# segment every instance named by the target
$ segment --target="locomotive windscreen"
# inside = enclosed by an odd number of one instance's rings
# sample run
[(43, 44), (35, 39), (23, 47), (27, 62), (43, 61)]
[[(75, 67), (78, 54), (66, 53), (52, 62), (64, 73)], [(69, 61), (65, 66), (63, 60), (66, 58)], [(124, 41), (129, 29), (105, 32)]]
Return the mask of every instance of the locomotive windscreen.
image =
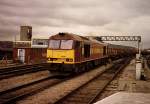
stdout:
[(60, 45), (60, 40), (50, 40), (49, 44), (49, 48), (55, 49), (59, 49)]
[(73, 41), (74, 40), (61, 40), (61, 44), (60, 48), (63, 49), (72, 49)]
[(49, 48), (54, 49), (72, 49), (73, 44), (73, 40), (50, 40), (49, 44)]

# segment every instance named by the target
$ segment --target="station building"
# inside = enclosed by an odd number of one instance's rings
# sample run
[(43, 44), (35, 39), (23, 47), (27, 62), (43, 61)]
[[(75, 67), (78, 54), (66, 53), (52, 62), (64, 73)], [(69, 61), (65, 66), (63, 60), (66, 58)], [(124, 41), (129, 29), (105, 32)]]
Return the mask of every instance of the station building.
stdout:
[(15, 41), (13, 45), (13, 61), (16, 62), (27, 63), (27, 64), (46, 62), (46, 58), (48, 43), (48, 39), (44, 38), (32, 38), (32, 27), (30, 26), (21, 26), (20, 35), (20, 41)]

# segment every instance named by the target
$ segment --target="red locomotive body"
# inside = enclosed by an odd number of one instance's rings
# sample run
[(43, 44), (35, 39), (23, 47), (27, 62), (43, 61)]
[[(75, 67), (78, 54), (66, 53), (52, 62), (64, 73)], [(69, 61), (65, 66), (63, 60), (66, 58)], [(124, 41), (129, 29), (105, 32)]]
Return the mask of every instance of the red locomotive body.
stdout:
[(51, 66), (60, 66), (61, 68), (56, 69), (56, 70), (76, 72), (85, 71), (83, 70), (89, 69), (94, 66), (104, 63), (109, 60), (109, 58), (113, 59), (119, 57), (117, 58), (135, 54), (135, 48), (124, 46), (108, 44), (103, 43), (96, 40), (73, 34), (69, 33), (59, 33), (55, 35), (50, 37), (49, 40), (49, 45), (47, 51), (47, 62), (51, 64)]

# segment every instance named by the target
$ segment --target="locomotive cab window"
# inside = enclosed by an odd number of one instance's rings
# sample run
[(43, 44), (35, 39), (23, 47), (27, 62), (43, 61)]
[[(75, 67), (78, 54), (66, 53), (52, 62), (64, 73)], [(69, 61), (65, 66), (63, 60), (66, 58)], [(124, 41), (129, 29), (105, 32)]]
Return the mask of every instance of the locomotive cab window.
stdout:
[(73, 44), (73, 40), (61, 40), (61, 43), (60, 48), (63, 49), (72, 49)]
[(50, 40), (49, 44), (49, 48), (55, 49), (59, 49), (60, 45), (60, 40)]
[(73, 44), (73, 40), (50, 40), (49, 44), (49, 48), (54, 49), (72, 49)]
[(90, 58), (90, 45), (86, 44), (84, 44), (84, 57), (88, 58), (89, 56)]

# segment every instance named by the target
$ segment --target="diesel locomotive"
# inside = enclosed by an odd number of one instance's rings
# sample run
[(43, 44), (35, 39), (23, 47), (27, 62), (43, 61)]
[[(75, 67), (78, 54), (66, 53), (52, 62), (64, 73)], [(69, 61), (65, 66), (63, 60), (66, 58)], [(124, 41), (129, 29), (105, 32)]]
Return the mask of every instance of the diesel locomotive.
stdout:
[(67, 72), (81, 72), (91, 68), (100, 64), (106, 63), (108, 60), (112, 59), (126, 56), (133, 55), (136, 53), (136, 48), (132, 47), (118, 45), (108, 44), (101, 42), (96, 40), (81, 36), (70, 33), (59, 33), (55, 35), (54, 35), (49, 38), (49, 43), (47, 51), (47, 63), (50, 63), (50, 67), (52, 67), (52, 69), (56, 71)]

